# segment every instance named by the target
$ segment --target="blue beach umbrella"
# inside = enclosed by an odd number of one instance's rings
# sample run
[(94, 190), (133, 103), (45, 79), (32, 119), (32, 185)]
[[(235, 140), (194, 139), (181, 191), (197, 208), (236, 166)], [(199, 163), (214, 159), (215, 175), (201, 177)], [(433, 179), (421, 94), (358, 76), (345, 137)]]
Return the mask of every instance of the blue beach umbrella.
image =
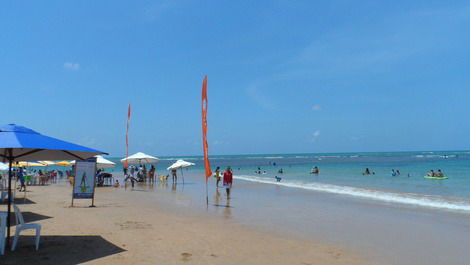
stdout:
[(53, 160), (83, 160), (101, 154), (107, 154), (103, 152), (64, 141), (43, 135), (31, 129), (13, 124), (9, 124), (0, 127), (0, 159), (4, 162), (9, 162), (8, 196), (7, 243), (9, 243), (10, 235), (11, 189), (11, 182), (12, 178), (11, 169), (13, 161)]

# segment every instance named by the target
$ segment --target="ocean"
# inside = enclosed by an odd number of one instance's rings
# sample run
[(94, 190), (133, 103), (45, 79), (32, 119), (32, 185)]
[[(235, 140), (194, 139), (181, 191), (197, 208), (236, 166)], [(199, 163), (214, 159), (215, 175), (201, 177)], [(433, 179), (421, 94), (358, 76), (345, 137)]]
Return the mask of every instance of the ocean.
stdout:
[[(296, 189), (310, 190), (391, 203), (404, 204), (415, 206), (470, 213), (470, 151), (425, 151), (421, 152), (386, 152), (364, 153), (322, 153), (300, 154), (236, 155), (222, 155), (210, 157), (213, 172), (218, 165), (223, 170), (229, 165), (233, 170), (235, 179), (239, 179), (247, 181), (279, 185)], [(167, 167), (177, 159), (183, 159), (197, 164), (189, 170), (193, 174), (200, 173), (202, 179), (203, 169), (202, 157), (196, 156), (184, 157), (160, 157), (160, 161), (154, 165), (157, 167), (157, 174), (168, 174)], [(443, 180), (436, 180), (423, 178), (433, 168), (435, 172), (440, 168), (449, 179)], [(110, 160), (116, 161), (119, 166), (111, 171), (122, 171), (122, 166), (117, 157)], [(316, 175), (308, 174), (315, 165), (319, 168), (320, 173)], [(366, 167), (376, 174), (368, 175), (362, 175)], [(392, 169), (398, 170), (402, 173), (398, 176), (392, 176)], [(275, 176), (282, 178), (280, 182), (276, 181)], [(259, 167), (262, 174), (257, 173)], [(281, 168), (283, 173), (278, 173)]]

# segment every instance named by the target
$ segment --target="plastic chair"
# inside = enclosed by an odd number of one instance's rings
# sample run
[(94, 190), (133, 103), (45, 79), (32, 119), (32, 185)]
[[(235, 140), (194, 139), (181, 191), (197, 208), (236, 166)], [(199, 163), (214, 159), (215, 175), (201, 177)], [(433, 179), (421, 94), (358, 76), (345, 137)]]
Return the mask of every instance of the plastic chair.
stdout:
[(17, 224), (14, 238), (12, 246), (12, 251), (14, 251), (16, 247), (19, 236), (21, 231), (31, 229), (35, 229), (36, 231), (36, 237), (35, 242), (36, 246), (36, 250), (38, 250), (39, 246), (40, 238), (41, 225), (37, 223), (30, 223), (26, 224), (24, 221), (22, 214), (19, 209), (16, 205), (13, 205), (15, 213), (16, 221)]
[(5, 218), (1, 218), (0, 221), (0, 255), (4, 255), (6, 239), (5, 237), (6, 227), (6, 215)]

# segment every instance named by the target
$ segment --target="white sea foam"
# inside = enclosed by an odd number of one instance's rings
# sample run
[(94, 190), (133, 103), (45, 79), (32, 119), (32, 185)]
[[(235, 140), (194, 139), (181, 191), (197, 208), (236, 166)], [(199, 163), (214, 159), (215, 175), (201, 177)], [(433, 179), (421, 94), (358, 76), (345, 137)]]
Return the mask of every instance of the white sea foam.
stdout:
[(239, 176), (234, 176), (234, 178), (242, 180), (268, 184), (271, 184), (288, 187), (324, 192), (352, 196), (386, 202), (396, 203), (424, 207), (460, 211), (470, 213), (470, 202), (462, 200), (458, 200), (450, 201), (434, 195), (427, 195), (408, 193), (401, 193), (354, 187), (320, 183), (305, 183), (292, 181), (290, 182), (278, 182), (273, 178), (260, 177), (254, 176), (241, 175)]

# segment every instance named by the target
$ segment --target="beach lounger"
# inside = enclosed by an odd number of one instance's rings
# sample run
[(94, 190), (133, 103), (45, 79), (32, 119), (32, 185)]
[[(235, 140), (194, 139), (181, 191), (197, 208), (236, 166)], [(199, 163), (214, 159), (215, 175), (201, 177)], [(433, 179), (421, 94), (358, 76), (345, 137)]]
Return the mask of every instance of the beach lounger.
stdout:
[(16, 247), (18, 240), (21, 231), (26, 230), (32, 229), (36, 230), (36, 237), (35, 241), (36, 249), (37, 251), (39, 247), (40, 238), (41, 224), (35, 223), (25, 223), (22, 214), (19, 209), (16, 205), (13, 205), (15, 213), (16, 221), (17, 224), (14, 238), (11, 250), (13, 251), (17, 248)]

